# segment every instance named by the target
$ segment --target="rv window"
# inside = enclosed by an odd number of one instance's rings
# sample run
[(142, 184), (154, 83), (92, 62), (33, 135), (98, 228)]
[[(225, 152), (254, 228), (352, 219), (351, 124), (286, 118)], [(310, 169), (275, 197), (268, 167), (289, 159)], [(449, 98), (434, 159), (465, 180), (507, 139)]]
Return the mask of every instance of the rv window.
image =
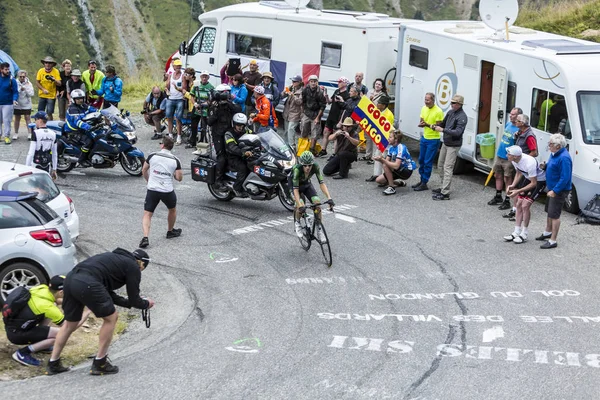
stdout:
[(321, 65), (324, 66), (336, 68), (340, 68), (341, 64), (342, 44), (337, 44), (322, 42), (321, 59)]
[(506, 111), (507, 119), (510, 112), (516, 106), (516, 102), (517, 84), (514, 82), (509, 81), (508, 84), (507, 92)]
[(600, 114), (597, 112), (600, 108), (600, 92), (578, 92), (577, 98), (580, 111), (580, 119), (584, 142), (590, 144), (600, 145)]
[(194, 55), (198, 53), (212, 53), (214, 46), (216, 32), (216, 28), (203, 28), (200, 32), (194, 39), (191, 43), (189, 51), (189, 55)]
[(567, 136), (566, 128), (568, 125), (568, 115), (566, 103), (563, 95), (535, 88), (534, 87), (532, 95), (532, 102), (530, 120), (530, 126), (549, 133), (561, 133)]
[(411, 45), (410, 48), (409, 65), (428, 70), (428, 49), (423, 48), (418, 46)]
[(264, 38), (241, 34), (233, 33), (229, 32), (227, 42), (227, 53), (238, 55), (243, 55), (254, 58), (270, 59), (271, 55), (271, 46), (272, 40), (269, 38)]

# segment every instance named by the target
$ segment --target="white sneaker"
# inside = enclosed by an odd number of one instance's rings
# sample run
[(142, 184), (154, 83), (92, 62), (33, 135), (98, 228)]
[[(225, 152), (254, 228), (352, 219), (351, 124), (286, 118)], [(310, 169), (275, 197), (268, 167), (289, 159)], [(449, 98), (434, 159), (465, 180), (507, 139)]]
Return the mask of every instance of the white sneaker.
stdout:
[(176, 139), (175, 145), (181, 145), (182, 143), (181, 136), (177, 136), (177, 141)]
[(319, 242), (323, 243), (327, 243), (327, 238), (324, 232), (319, 226), (317, 230), (317, 234), (319, 241)]
[(18, 134), (14, 134), (12, 137), (12, 140), (18, 140)]
[(523, 243), (527, 241), (527, 235), (525, 235), (522, 233), (521, 233), (513, 239), (513, 242), (519, 244)]
[(300, 223), (296, 221), (295, 224), (295, 231), (297, 235), (299, 238), (303, 238), (304, 236), (304, 232), (302, 227)]

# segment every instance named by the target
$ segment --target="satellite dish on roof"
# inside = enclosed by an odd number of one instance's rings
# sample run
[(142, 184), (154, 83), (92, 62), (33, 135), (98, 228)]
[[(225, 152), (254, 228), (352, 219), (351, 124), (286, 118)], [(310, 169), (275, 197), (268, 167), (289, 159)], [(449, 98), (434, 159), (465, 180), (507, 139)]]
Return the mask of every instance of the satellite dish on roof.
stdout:
[(479, 6), (479, 12), (482, 22), (494, 30), (499, 31), (507, 29), (514, 24), (518, 15), (518, 0), (481, 0)]
[(300, 8), (305, 8), (306, 6), (310, 1), (311, 0), (285, 0), (285, 1), (289, 6), (293, 7), (296, 11), (297, 13)]

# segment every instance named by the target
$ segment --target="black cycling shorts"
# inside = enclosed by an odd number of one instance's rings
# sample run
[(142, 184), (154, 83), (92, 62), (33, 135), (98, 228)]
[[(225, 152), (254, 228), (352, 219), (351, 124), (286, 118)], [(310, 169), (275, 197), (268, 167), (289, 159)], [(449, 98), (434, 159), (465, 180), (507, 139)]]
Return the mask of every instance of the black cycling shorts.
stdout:
[(168, 209), (172, 209), (176, 207), (177, 199), (176, 195), (174, 191), (168, 192), (160, 192), (151, 190), (147, 190), (147, 192), (144, 204), (144, 210), (153, 213), (161, 200), (165, 204)]
[(93, 276), (84, 270), (76, 269), (69, 273), (65, 279), (64, 288), (63, 308), (65, 319), (70, 322), (79, 322), (82, 317), (84, 307), (87, 306), (94, 314), (97, 318), (103, 318), (112, 315), (116, 310), (112, 298), (105, 286)]
[(42, 341), (48, 339), (50, 330), (49, 326), (39, 325), (27, 330), (16, 329), (10, 328), (6, 328), (6, 332), (8, 340), (12, 343), (16, 345), (25, 345), (34, 344)]
[(392, 170), (393, 178), (397, 179), (406, 180), (408, 180), (411, 176), (413, 172), (413, 171), (406, 168), (400, 169), (400, 168), (393, 171)]
[[(520, 198), (531, 203), (533, 203), (540, 195), (544, 190), (546, 185), (546, 181), (537, 181), (536, 187), (526, 193), (521, 193), (517, 196)], [(519, 189), (523, 188), (531, 183), (531, 181), (523, 176), (522, 175), (521, 181), (515, 186)]]

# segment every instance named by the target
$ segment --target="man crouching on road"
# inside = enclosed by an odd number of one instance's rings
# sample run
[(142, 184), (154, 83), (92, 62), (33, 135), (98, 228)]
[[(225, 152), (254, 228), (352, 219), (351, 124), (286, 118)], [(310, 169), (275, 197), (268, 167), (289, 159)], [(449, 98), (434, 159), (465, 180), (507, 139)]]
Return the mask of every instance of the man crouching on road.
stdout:
[[(60, 355), (70, 336), (77, 329), (82, 316), (83, 310), (86, 306), (93, 312), (96, 317), (104, 319), (99, 334), (99, 346), (97, 355), (93, 362), (90, 374), (94, 375), (113, 374), (119, 371), (118, 367), (111, 364), (107, 354), (117, 322), (118, 316), (115, 305), (128, 308), (148, 309), (154, 306), (154, 301), (142, 299), (139, 294), (140, 290), (141, 273), (147, 266), (150, 261), (148, 254), (143, 250), (139, 249), (132, 252), (119, 248), (111, 252), (103, 253), (91, 257), (77, 264), (67, 276), (64, 282), (64, 289), (63, 308), (66, 322), (61, 326), (54, 344), (54, 348), (46, 369), (49, 375), (65, 372), (71, 369), (61, 364)], [(126, 286), (128, 299), (117, 295), (114, 290)]]

